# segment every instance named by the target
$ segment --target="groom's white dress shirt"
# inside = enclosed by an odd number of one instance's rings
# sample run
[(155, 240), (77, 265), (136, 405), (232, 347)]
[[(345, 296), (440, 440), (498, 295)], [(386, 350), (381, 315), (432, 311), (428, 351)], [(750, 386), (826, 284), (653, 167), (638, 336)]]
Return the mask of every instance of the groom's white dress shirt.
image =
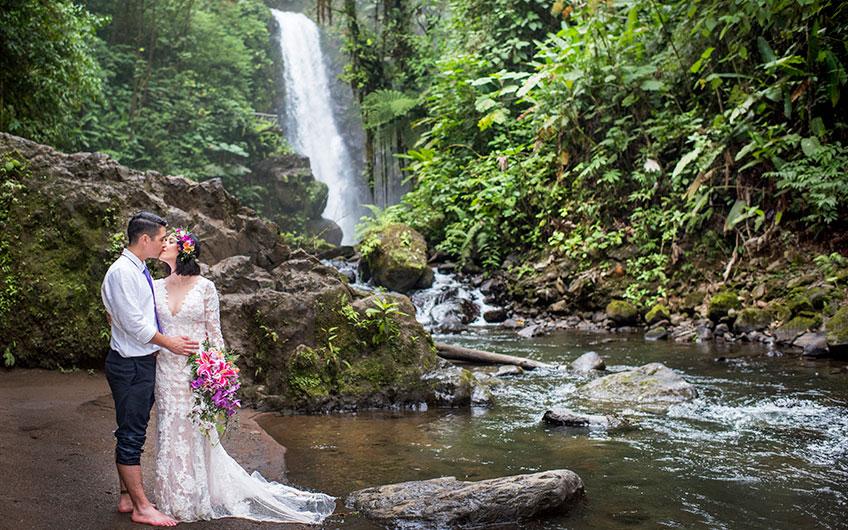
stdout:
[(110, 347), (124, 357), (135, 357), (148, 355), (157, 351), (161, 348), (150, 342), (157, 330), (153, 292), (144, 274), (145, 264), (129, 250), (124, 249), (120, 257), (111, 265), (106, 274), (101, 287), (101, 298), (112, 320)]

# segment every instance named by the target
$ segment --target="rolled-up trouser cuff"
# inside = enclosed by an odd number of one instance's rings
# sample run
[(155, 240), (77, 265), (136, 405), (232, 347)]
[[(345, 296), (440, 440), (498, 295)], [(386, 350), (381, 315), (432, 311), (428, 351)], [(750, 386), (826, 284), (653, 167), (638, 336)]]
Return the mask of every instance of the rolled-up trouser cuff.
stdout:
[(140, 460), (146, 438), (145, 436), (117, 436), (117, 443), (115, 452), (116, 458), (116, 463), (123, 465), (140, 465)]

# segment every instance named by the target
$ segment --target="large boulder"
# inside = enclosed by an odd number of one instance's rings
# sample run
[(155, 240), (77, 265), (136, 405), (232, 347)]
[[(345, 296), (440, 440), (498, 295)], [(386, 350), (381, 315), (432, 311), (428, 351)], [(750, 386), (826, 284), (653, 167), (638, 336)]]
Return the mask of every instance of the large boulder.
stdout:
[(648, 312), (645, 316), (645, 320), (647, 324), (651, 325), (656, 324), (664, 320), (670, 320), (671, 317), (669, 309), (663, 304), (655, 304)]
[(218, 179), (199, 183), (185, 178), (132, 170), (99, 153), (66, 154), (21, 138), (0, 132), (0, 249), (0, 349), (15, 357), (15, 366), (42, 367), (101, 366), (108, 349), (109, 330), (100, 298), (100, 281), (123, 246), (126, 221), (134, 211), (149, 210), (166, 217), (172, 225), (189, 227), (203, 241), (203, 272), (219, 287), (225, 342), (239, 353), (246, 396), (269, 407), (307, 410), (435, 402), (434, 386), (420, 377), (437, 361), (431, 339), (415, 319), (412, 304), (402, 295), (379, 296), (351, 289), (335, 270), (302, 251), (292, 253), (281, 240), (278, 225), (259, 217), (226, 192)]
[(754, 307), (750, 307), (742, 310), (738, 313), (733, 325), (734, 331), (737, 333), (743, 334), (755, 331), (761, 331), (769, 327), (772, 321), (772, 314), (766, 310)]
[(633, 304), (623, 300), (612, 300), (606, 307), (606, 314), (609, 319), (613, 321), (616, 325), (623, 326), (637, 324), (639, 315), (638, 310)]
[(714, 321), (718, 321), (728, 315), (731, 309), (737, 310), (741, 308), (742, 304), (736, 292), (732, 291), (721, 291), (712, 295), (708, 304), (707, 311), (707, 316)]
[(351, 493), (347, 500), (348, 506), (372, 518), (393, 526), (401, 526), (405, 523), (423, 523), (428, 526), (444, 527), (479, 526), (520, 522), (547, 514), (566, 511), (584, 497), (584, 486), (579, 476), (568, 470), (554, 470), (534, 474), (518, 475), (474, 482), (460, 481), (453, 477), (444, 477), (430, 480), (407, 482), (360, 490)]
[(405, 224), (395, 223), (367, 235), (360, 244), (360, 250), (368, 273), (376, 284), (398, 292), (407, 292), (415, 288), (425, 288), (431, 286), (433, 279), (426, 272), (429, 268), (427, 262), (427, 245), (422, 235)]
[(309, 158), (294, 154), (287, 154), (263, 160), (253, 166), (252, 171), (244, 177), (246, 184), (259, 187), (263, 190), (256, 205), (260, 213), (275, 222), (284, 231), (301, 234), (306, 233), (323, 239), (330, 243), (337, 245), (341, 243), (341, 230), (335, 222), (320, 217), (327, 204), (329, 190), (326, 184), (315, 179), (310, 168)]
[(586, 398), (611, 403), (625, 403), (637, 406), (644, 405), (650, 408), (657, 406), (661, 407), (693, 399), (698, 395), (694, 386), (687, 382), (679, 375), (672, 370), (660, 363), (651, 363), (638, 368), (605, 376), (590, 382), (578, 389), (579, 395)]

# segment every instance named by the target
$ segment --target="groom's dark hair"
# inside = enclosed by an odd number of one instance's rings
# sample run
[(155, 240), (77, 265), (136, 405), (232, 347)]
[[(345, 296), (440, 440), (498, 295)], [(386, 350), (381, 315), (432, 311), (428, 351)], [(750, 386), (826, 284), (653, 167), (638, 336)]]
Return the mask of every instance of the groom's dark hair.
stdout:
[(127, 228), (128, 244), (132, 245), (137, 242), (141, 235), (146, 234), (152, 238), (157, 235), (161, 227), (167, 227), (167, 221), (160, 217), (150, 212), (143, 211), (134, 215), (130, 220)]

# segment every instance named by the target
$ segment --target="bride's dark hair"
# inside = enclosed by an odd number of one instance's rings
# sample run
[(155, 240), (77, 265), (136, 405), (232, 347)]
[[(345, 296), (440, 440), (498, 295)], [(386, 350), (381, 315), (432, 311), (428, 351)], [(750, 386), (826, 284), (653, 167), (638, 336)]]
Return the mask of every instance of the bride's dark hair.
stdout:
[[(187, 235), (193, 243), (193, 250), (189, 256), (178, 254), (176, 261), (176, 270), (174, 271), (177, 275), (188, 276), (193, 276), (202, 274), (197, 260), (201, 254), (201, 245), (199, 240), (194, 234), (188, 233)], [(167, 263), (163, 263), (166, 275), (170, 275), (172, 271)]]

